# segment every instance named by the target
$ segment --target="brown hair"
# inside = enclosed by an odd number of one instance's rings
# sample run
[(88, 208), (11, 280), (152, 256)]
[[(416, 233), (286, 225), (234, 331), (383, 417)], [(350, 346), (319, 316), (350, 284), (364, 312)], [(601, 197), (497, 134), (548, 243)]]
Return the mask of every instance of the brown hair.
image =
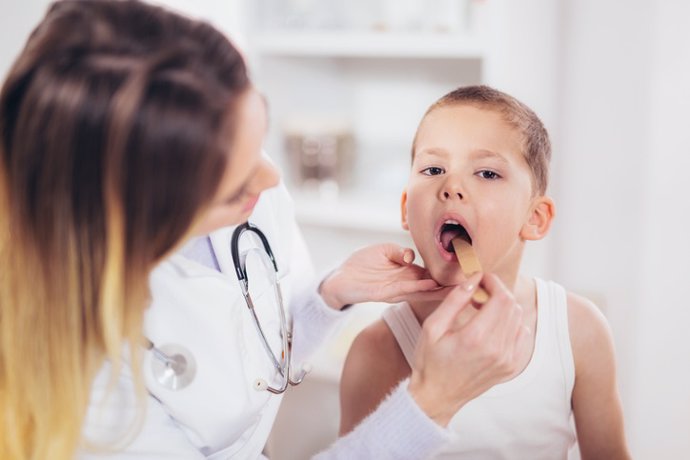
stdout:
[[(459, 104), (471, 105), (481, 109), (494, 110), (500, 113), (508, 123), (521, 132), (524, 140), (523, 153), (532, 173), (534, 190), (541, 194), (545, 193), (548, 185), (549, 167), (551, 156), (551, 146), (548, 133), (543, 124), (534, 111), (512, 96), (485, 85), (463, 86), (448, 93), (432, 104), (425, 114), (424, 117), (436, 109), (442, 107)], [(416, 134), (413, 144), (413, 156), (416, 143)]]
[[(233, 133), (233, 115), (236, 102), (250, 85), (242, 58), (224, 36), (209, 26), (136, 1), (68, 1), (53, 3), (11, 69), (0, 94), (0, 409), (0, 459), (72, 458), (80, 442), (91, 380), (106, 357), (118, 365), (124, 344), (138, 354), (144, 310), (148, 300), (148, 273), (157, 262), (179, 244), (214, 196), (226, 164)], [(144, 385), (136, 374), (140, 393)]]

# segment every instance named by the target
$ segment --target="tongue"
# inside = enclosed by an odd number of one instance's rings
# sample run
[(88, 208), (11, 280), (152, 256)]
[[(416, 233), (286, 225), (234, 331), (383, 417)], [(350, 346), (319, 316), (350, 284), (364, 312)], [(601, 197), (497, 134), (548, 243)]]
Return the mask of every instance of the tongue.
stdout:
[(460, 228), (449, 228), (441, 232), (440, 238), (443, 248), (450, 252), (453, 252), (451, 241), (456, 237), (463, 233)]

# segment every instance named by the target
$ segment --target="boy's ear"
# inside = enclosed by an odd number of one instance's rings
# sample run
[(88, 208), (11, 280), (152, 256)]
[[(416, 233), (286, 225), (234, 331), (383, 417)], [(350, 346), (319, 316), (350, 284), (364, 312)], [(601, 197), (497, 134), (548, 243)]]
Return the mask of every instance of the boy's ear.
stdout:
[(405, 230), (409, 230), (409, 227), (407, 221), (407, 191), (403, 190), (401, 198), (401, 220), (402, 228)]
[(527, 221), (523, 226), (520, 232), (520, 236), (525, 240), (539, 240), (545, 237), (549, 230), (555, 214), (555, 205), (552, 199), (546, 196), (539, 196), (533, 201)]

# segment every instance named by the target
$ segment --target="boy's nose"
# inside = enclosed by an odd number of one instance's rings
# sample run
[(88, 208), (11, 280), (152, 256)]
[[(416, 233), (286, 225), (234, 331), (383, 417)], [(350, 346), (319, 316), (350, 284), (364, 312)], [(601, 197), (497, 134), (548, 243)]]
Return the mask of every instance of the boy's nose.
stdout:
[(444, 191), (443, 194), (445, 199), (450, 199), (450, 198), (455, 196), (456, 194), (459, 199), (463, 199), (463, 196), (461, 192), (452, 192)]
[(457, 198), (461, 200), (464, 198), (461, 188), (457, 183), (450, 182), (446, 182), (442, 191), (442, 195), (445, 200), (453, 199)]

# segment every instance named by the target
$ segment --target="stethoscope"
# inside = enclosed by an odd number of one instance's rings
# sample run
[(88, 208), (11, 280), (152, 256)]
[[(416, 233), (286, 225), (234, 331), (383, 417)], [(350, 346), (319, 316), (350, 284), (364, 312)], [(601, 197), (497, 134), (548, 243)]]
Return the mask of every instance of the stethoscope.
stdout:
[[(254, 379), (253, 386), (257, 391), (266, 390), (274, 394), (281, 394), (287, 390), (288, 386), (300, 384), (309, 370), (303, 368), (297, 378), (293, 380), (290, 376), (292, 343), (292, 332), (288, 327), (278, 273), (278, 267), (272, 250), (264, 233), (253, 224), (247, 222), (234, 229), (230, 244), (234, 267), (246, 305), (250, 312), (256, 329), (268, 357), (281, 377), (281, 384), (276, 387), (270, 386), (264, 378)], [(249, 288), (249, 282), (246, 266), (247, 252), (240, 254), (239, 247), (240, 238), (246, 232), (254, 233), (262, 243), (263, 251), (257, 248), (254, 249), (265, 266), (277, 300), (280, 323), (281, 351), (279, 358), (269, 344), (256, 312)], [(197, 369), (196, 362), (191, 352), (181, 345), (169, 344), (158, 347), (151, 341), (145, 337), (144, 347), (152, 352), (154, 358), (151, 362), (151, 369), (155, 378), (162, 386), (171, 390), (181, 390), (193, 382)]]

